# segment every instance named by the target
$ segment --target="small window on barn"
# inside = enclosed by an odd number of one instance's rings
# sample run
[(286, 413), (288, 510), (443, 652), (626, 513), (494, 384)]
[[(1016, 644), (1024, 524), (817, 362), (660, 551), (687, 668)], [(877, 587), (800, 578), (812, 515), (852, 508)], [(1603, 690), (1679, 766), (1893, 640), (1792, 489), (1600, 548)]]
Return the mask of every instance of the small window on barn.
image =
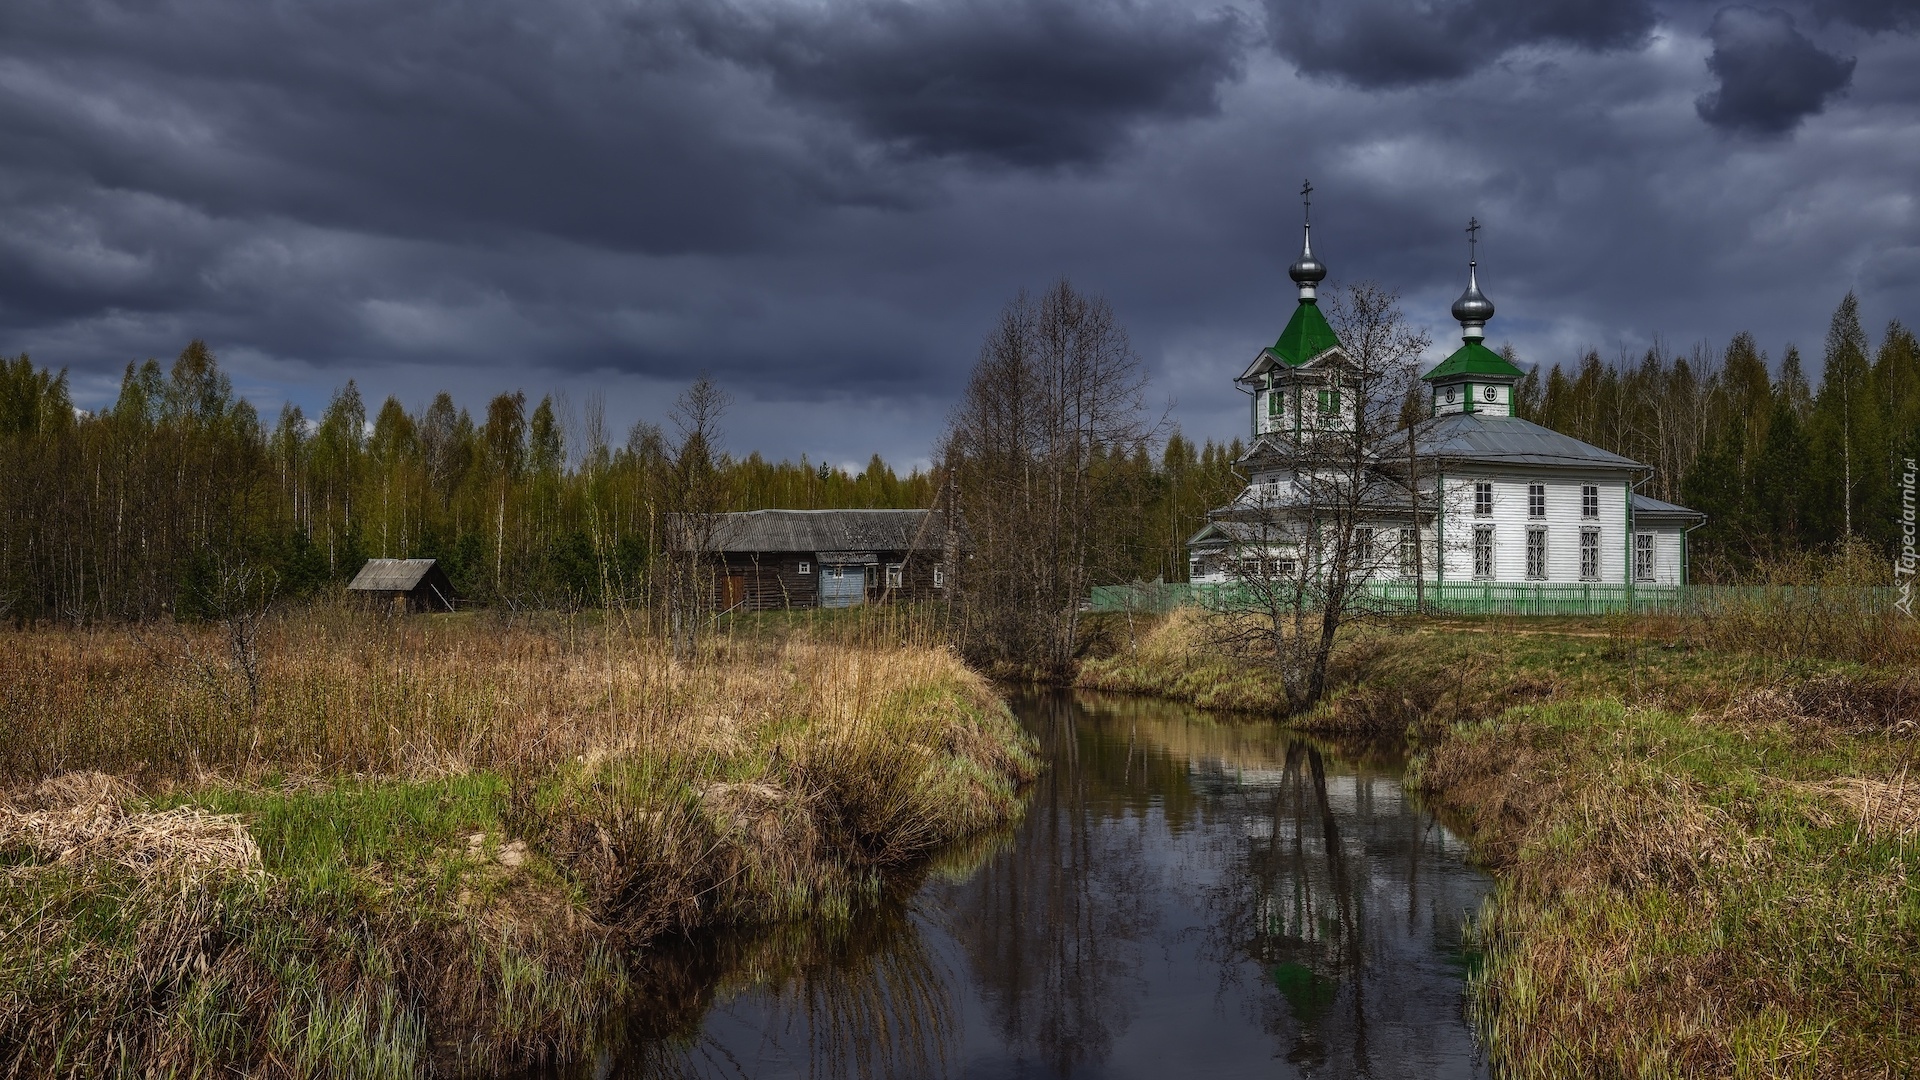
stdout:
[(797, 573), (800, 575), (809, 575), (811, 571), (810, 561), (798, 561)]
[(933, 585), (936, 588), (944, 588), (945, 584), (944, 563), (936, 563), (933, 567), (932, 575)]
[(888, 564), (886, 568), (886, 588), (901, 588), (903, 583), (903, 564)]

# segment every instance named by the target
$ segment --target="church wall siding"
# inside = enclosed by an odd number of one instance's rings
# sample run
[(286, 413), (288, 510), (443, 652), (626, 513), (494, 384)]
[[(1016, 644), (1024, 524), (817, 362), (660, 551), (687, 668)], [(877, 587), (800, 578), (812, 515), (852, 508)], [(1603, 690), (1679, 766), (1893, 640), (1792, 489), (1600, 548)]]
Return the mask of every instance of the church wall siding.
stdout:
[[(1526, 582), (1526, 544), (1528, 527), (1544, 526), (1547, 531), (1547, 583), (1580, 584), (1580, 536), (1583, 528), (1600, 529), (1599, 583), (1622, 583), (1627, 571), (1625, 488), (1618, 473), (1526, 472), (1519, 470), (1471, 470), (1457, 465), (1447, 472), (1445, 578), (1449, 581), (1473, 581), (1473, 537), (1476, 526), (1491, 525), (1494, 529), (1494, 582)], [(1482, 480), (1493, 483), (1493, 514), (1487, 518), (1475, 515), (1474, 485)], [(1529, 517), (1528, 488), (1534, 482), (1546, 486), (1546, 517)], [(1584, 518), (1581, 511), (1582, 485), (1598, 486), (1599, 510), (1598, 518)]]

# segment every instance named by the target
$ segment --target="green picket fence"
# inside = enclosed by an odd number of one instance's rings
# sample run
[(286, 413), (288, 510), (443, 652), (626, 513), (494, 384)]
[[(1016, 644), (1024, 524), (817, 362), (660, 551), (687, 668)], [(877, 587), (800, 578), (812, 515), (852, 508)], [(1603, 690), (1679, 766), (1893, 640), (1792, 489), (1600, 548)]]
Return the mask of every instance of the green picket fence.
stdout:
[[(1873, 611), (1890, 609), (1896, 596), (1893, 588), (1828, 589), (1812, 586), (1778, 588), (1759, 586), (1688, 586), (1465, 582), (1428, 583), (1423, 590), (1428, 612), (1440, 614), (1570, 616), (1637, 612), (1710, 611), (1717, 606), (1730, 603), (1840, 603)], [(1233, 584), (1156, 583), (1093, 587), (1090, 608), (1097, 612), (1160, 613), (1191, 603), (1223, 611), (1249, 606), (1243, 587)], [(1360, 605), (1378, 611), (1411, 612), (1416, 609), (1416, 587), (1408, 580), (1367, 583)]]

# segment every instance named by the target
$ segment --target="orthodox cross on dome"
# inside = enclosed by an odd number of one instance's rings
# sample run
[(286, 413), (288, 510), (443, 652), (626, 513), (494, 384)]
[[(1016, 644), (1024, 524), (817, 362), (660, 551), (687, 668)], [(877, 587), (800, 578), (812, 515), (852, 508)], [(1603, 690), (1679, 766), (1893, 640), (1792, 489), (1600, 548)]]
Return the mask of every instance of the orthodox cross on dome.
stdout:
[(1463, 338), (1468, 341), (1478, 341), (1484, 337), (1484, 326), (1494, 313), (1494, 306), (1479, 289), (1477, 282), (1477, 234), (1481, 227), (1475, 216), (1471, 218), (1466, 231), (1469, 237), (1470, 253), (1470, 270), (1468, 287), (1453, 305), (1451, 310), (1454, 317), (1461, 322)]
[(1289, 267), (1289, 275), (1299, 288), (1300, 303), (1310, 305), (1316, 303), (1316, 284), (1326, 277), (1326, 268), (1311, 252), (1310, 199), (1312, 188), (1310, 181), (1304, 181), (1300, 192), (1303, 202), (1303, 246), (1301, 256)]

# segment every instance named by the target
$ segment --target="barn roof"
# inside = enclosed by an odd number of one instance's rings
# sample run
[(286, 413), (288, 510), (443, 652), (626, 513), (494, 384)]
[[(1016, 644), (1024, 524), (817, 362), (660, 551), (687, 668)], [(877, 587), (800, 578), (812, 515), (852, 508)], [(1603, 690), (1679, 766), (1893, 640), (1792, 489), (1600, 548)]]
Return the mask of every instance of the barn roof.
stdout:
[(393, 559), (371, 558), (347, 586), (348, 590), (371, 591), (392, 591), (409, 592), (418, 587), (436, 565), (435, 559)]
[(713, 550), (732, 553), (775, 552), (859, 552), (904, 551), (915, 548), (916, 537), (921, 550), (937, 549), (944, 545), (944, 512), (914, 509), (868, 510), (762, 510), (721, 515), (715, 531)]

